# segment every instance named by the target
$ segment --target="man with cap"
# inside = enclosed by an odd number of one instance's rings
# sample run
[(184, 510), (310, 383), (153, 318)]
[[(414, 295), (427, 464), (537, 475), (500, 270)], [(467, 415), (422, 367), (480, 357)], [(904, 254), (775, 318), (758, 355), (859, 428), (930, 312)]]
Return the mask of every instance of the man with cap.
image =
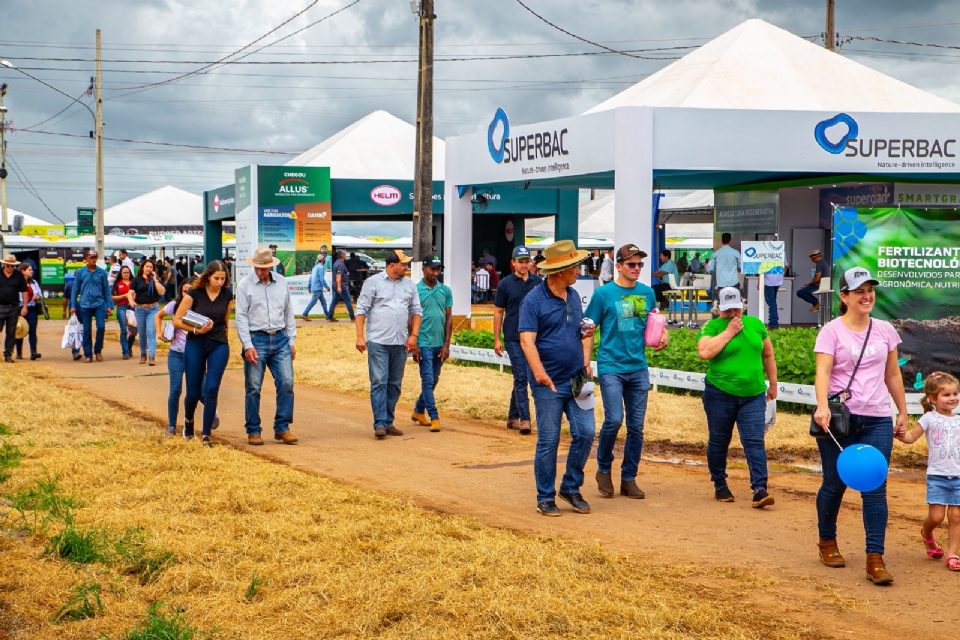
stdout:
[(422, 261), (423, 278), (416, 286), (422, 312), (417, 345), (418, 349), (414, 353), (414, 360), (419, 363), (421, 382), (421, 393), (416, 403), (411, 419), (424, 426), (429, 426), (432, 432), (440, 431), (440, 420), (434, 396), (434, 390), (437, 385), (442, 365), (449, 356), (453, 325), (452, 312), (453, 298), (451, 288), (437, 281), (443, 267), (439, 256), (432, 256)]
[[(596, 476), (599, 494), (607, 498), (613, 498), (612, 466), (618, 433), (625, 416), (627, 431), (620, 480), (620, 495), (642, 500), (645, 496), (635, 481), (641, 457), (645, 415), (650, 385), (648, 365), (645, 355), (645, 332), (648, 313), (657, 307), (654, 289), (638, 281), (647, 255), (632, 243), (619, 248), (616, 255), (617, 280), (595, 291), (585, 312), (586, 317), (594, 321), (600, 332), (600, 344), (597, 357), (599, 383), (605, 414), (599, 437), (597, 452), (598, 469)], [(663, 330), (657, 352), (669, 344), (668, 332)]]
[(0, 329), (4, 330), (4, 346), (3, 350), (4, 362), (9, 363), (14, 363), (12, 355), (15, 344), (18, 318), (27, 315), (28, 310), (26, 293), (28, 289), (26, 280), (17, 267), (20, 264), (13, 255), (7, 254), (2, 261), (2, 272), (0, 272)]
[(353, 302), (349, 290), (349, 273), (345, 263), (346, 255), (346, 251), (342, 249), (336, 250), (337, 258), (333, 265), (332, 274), (334, 289), (330, 306), (326, 315), (328, 322), (338, 322), (334, 315), (336, 306), (339, 300), (343, 300), (348, 312), (351, 322), (355, 321), (355, 316), (353, 306)]
[[(77, 270), (71, 297), (71, 315), (78, 314), (83, 325), (83, 350), (84, 362), (90, 363), (94, 357), (99, 361), (103, 360), (102, 353), (107, 303), (111, 296), (107, 273), (97, 265), (98, 255), (96, 249), (90, 249), (85, 259), (86, 267)], [(92, 322), (96, 320), (97, 337), (94, 343), (92, 333)]]
[(237, 335), (241, 342), (243, 351), (245, 388), (245, 427), (250, 445), (263, 445), (260, 412), (260, 398), (265, 368), (270, 368), (276, 388), (276, 410), (273, 427), (275, 440), (291, 446), (299, 441), (289, 432), (294, 413), (294, 381), (293, 364), (296, 354), (295, 346), (296, 332), (295, 314), (286, 279), (272, 270), (279, 262), (269, 249), (260, 248), (244, 262), (254, 268), (253, 272), (244, 277), (237, 286), (235, 294)]
[[(513, 252), (513, 272), (500, 282), (494, 303), (494, 350), (498, 356), (502, 356), (505, 349), (510, 360), (513, 379), (513, 386), (508, 411), (507, 428), (517, 430), (524, 435), (531, 433), (531, 425), (528, 392), (528, 371), (527, 362), (520, 344), (519, 321), (521, 304), (528, 293), (543, 282), (539, 276), (528, 273), (532, 263), (529, 249), (524, 246), (517, 246)], [(504, 336), (501, 343), (501, 330)]]
[(810, 312), (815, 312), (819, 310), (821, 303), (813, 293), (818, 289), (822, 278), (826, 276), (826, 264), (823, 259), (820, 249), (811, 249), (808, 254), (814, 266), (812, 270), (812, 280), (797, 290), (796, 295), (799, 298), (811, 304)]
[[(278, 259), (277, 263), (273, 268), (275, 272), (282, 276), (285, 276), (285, 269), (282, 263)], [(278, 247), (279, 246), (275, 244), (270, 244), (269, 248), (273, 257), (276, 259), (276, 255)]]
[(404, 275), (412, 258), (399, 249), (389, 253), (385, 258), (386, 270), (366, 279), (357, 302), (356, 347), (361, 353), (368, 352), (368, 367), (371, 385), (370, 394), (375, 438), (382, 439), (387, 435), (402, 436), (403, 432), (394, 426), (395, 407), (400, 396), (406, 354), (416, 352), (422, 313), (416, 285)]
[[(537, 490), (537, 511), (543, 515), (554, 517), (561, 515), (555, 501), (556, 495), (570, 503), (576, 513), (590, 513), (590, 507), (579, 492), (583, 482), (583, 470), (589, 456), (595, 434), (594, 403), (591, 362), (594, 330), (592, 323), (584, 322), (580, 296), (573, 287), (579, 273), (578, 266), (587, 256), (589, 252), (578, 250), (572, 240), (561, 240), (545, 249), (545, 259), (541, 264), (541, 273), (547, 278), (526, 296), (521, 304), (519, 326), (521, 344), (534, 380), (531, 384), (538, 426), (538, 434), (534, 467)], [(565, 414), (568, 419), (571, 437), (565, 470), (558, 494), (555, 485), (561, 418)]]
[(308, 315), (319, 299), (323, 312), (324, 316), (328, 316), (328, 311), (326, 302), (323, 292), (331, 290), (326, 283), (326, 279), (325, 275), (326, 269), (327, 248), (325, 244), (321, 246), (320, 251), (317, 256), (317, 261), (312, 269), (308, 285), (308, 292), (312, 294), (311, 299), (302, 314), (302, 319), (306, 321), (311, 321)]

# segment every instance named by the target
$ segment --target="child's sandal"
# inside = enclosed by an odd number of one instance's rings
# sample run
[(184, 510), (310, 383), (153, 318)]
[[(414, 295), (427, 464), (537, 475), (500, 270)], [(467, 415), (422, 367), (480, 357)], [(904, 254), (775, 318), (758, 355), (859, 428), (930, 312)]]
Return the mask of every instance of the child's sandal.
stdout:
[(960, 556), (954, 555), (946, 555), (945, 561), (947, 568), (951, 571), (960, 571)]
[(942, 547), (937, 542), (935, 536), (932, 535), (930, 539), (923, 538), (923, 533), (921, 530), (921, 537), (925, 545), (937, 545), (934, 549), (927, 548), (926, 551), (928, 558), (935, 559), (941, 559), (944, 554)]

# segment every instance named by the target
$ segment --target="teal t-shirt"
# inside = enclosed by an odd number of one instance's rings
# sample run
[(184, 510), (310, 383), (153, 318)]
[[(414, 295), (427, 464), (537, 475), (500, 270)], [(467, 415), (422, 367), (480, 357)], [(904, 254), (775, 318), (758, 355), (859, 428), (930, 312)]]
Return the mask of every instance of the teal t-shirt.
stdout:
[[(708, 364), (706, 381), (724, 392), (737, 397), (752, 397), (766, 392), (762, 362), (763, 341), (768, 337), (768, 331), (760, 319), (750, 316), (742, 316), (743, 328)], [(725, 330), (733, 318), (717, 318), (710, 321), (701, 328), (697, 338), (717, 336)]]
[(452, 307), (453, 302), (451, 289), (439, 281), (432, 289), (421, 281), (416, 284), (422, 310), (421, 324), (417, 343), (419, 347), (426, 347), (441, 348), (445, 343), (445, 333), (446, 309)]
[[(680, 276), (677, 266), (674, 261), (671, 259), (662, 265), (661, 265), (659, 270), (669, 274), (673, 274), (679, 286)], [(663, 276), (660, 281), (664, 283), (669, 283), (669, 279), (668, 276)]]
[(631, 373), (647, 369), (648, 365), (645, 355), (644, 335), (647, 315), (650, 310), (657, 308), (654, 290), (650, 287), (638, 281), (632, 289), (622, 287), (614, 281), (596, 289), (584, 314), (596, 323), (600, 334), (600, 344), (597, 357), (598, 373)]

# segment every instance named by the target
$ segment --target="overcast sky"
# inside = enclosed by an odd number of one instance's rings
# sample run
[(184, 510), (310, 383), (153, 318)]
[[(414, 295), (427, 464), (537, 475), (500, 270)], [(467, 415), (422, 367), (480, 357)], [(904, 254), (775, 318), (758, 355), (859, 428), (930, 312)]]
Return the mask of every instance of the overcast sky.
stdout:
[[(202, 151), (115, 142), (105, 142), (105, 203), (108, 207), (167, 184), (198, 193), (232, 181), (234, 167), (252, 163), (280, 164), (376, 109), (384, 109), (412, 123), (415, 112), (417, 23), (406, 0), (363, 0), (339, 14), (241, 62), (285, 64), (235, 64), (165, 86), (138, 91), (129, 89), (195, 70), (254, 41), (310, 4), (312, 0), (122, 0), (1, 0), (0, 57), (76, 97), (86, 89), (93, 74), (94, 29), (102, 29), (106, 135), (117, 138), (291, 153), (287, 155)], [(484, 129), (498, 106), (506, 109), (515, 124), (578, 114), (670, 63), (604, 55), (438, 62), (436, 66), (435, 134), (440, 137)], [(760, 18), (804, 37), (823, 33), (825, 0), (524, 0), (531, 7), (566, 30), (618, 49), (674, 48), (649, 55), (681, 55), (715, 37), (749, 18)], [(21, 183), (27, 180), (53, 213), (65, 220), (74, 220), (76, 207), (95, 205), (93, 141), (84, 137), (93, 127), (89, 112), (76, 105), (39, 129), (82, 137), (11, 132), (8, 136), (8, 206), (51, 221), (54, 217)], [(437, 58), (589, 53), (598, 51), (540, 22), (513, 0), (436, 0)], [(957, 1), (837, 0), (837, 33), (960, 46)], [(955, 71), (960, 51), (852, 41), (843, 47), (842, 55), (945, 98), (960, 103), (960, 82)], [(0, 67), (0, 81), (10, 84), (5, 101), (14, 128), (32, 127), (63, 109), (70, 100), (15, 71)], [(352, 2), (348, 0), (320, 0), (314, 8), (256, 45), (269, 44)]]

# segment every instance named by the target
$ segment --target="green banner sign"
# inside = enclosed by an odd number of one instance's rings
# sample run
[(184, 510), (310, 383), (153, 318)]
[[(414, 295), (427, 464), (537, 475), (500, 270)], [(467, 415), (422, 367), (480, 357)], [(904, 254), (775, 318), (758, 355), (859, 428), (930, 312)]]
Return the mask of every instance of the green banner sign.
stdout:
[(94, 208), (87, 208), (77, 207), (77, 234), (82, 235), (92, 234), (95, 232), (94, 225), (94, 221), (96, 209)]
[(257, 166), (258, 207), (282, 206), (311, 202), (331, 202), (330, 167)]
[(251, 205), (251, 168), (247, 166), (235, 170), (235, 211), (242, 211)]
[(40, 261), (40, 282), (45, 285), (60, 285), (64, 284), (64, 278), (65, 272), (63, 259), (58, 258), (42, 258)]

